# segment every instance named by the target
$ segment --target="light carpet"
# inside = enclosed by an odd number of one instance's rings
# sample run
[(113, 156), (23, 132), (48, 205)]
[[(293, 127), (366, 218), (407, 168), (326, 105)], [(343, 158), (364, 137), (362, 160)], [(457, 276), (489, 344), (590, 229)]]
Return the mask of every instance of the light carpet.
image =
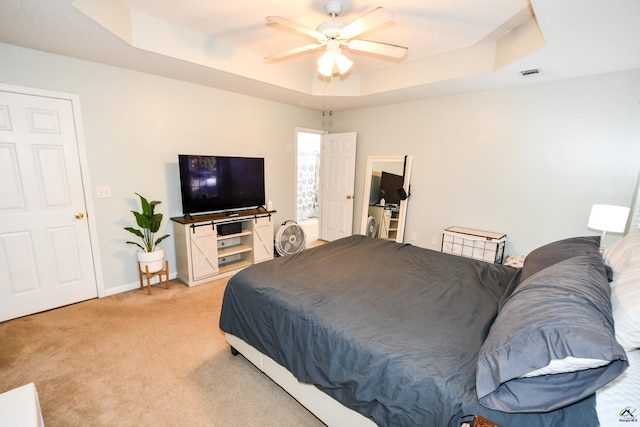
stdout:
[(148, 296), (145, 290), (136, 290), (100, 299), (95, 299), (49, 311), (0, 323), (0, 393), (33, 381), (38, 391), (45, 426), (322, 426), (322, 423), (242, 356), (233, 357), (218, 325), (222, 296), (227, 280), (221, 279), (190, 288), (172, 280), (170, 290), (153, 286), (153, 295)]

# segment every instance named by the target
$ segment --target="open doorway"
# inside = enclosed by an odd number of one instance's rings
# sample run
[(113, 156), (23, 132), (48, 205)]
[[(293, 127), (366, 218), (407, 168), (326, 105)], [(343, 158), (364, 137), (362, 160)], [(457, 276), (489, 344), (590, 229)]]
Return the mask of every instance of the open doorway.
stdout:
[(297, 158), (296, 162), (297, 166), (296, 183), (296, 199), (297, 203), (296, 214), (296, 221), (305, 230), (307, 246), (319, 240), (320, 206), (320, 168), (322, 137), (324, 131), (307, 130), (296, 130), (296, 154)]

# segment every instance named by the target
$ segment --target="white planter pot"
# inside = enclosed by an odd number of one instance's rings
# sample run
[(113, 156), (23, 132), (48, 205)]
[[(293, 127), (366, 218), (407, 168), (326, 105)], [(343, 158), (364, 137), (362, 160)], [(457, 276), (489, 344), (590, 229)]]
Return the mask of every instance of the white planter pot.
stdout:
[(164, 265), (164, 248), (158, 248), (153, 252), (137, 252), (138, 260), (140, 264), (140, 270), (144, 272), (147, 265), (150, 273), (159, 271), (163, 269)]

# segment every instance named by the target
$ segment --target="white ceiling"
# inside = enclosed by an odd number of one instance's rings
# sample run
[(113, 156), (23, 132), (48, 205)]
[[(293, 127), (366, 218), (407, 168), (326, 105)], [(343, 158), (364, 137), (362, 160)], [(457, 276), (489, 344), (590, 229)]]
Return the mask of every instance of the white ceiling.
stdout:
[[(306, 36), (277, 25), (267, 25), (266, 15), (281, 16), (312, 29), (329, 18), (324, 11), (325, 0), (248, 0), (224, 2), (208, 0), (0, 0), (0, 41), (25, 47), (127, 68), (314, 109), (322, 109), (324, 95), (330, 91), (333, 110), (350, 109), (475, 90), (491, 89), (628, 69), (640, 69), (640, 1), (636, 0), (464, 0), (343, 0), (339, 20), (348, 23), (379, 6), (393, 12), (395, 20), (357, 38), (407, 46), (410, 52), (402, 60), (391, 60), (344, 49), (344, 53), (355, 63), (352, 71), (344, 77), (334, 77), (332, 88), (327, 87), (316, 71), (315, 62), (323, 51), (314, 51), (275, 63), (263, 61), (266, 55), (316, 42)], [(520, 71), (535, 68), (542, 70), (538, 75), (522, 77)]]

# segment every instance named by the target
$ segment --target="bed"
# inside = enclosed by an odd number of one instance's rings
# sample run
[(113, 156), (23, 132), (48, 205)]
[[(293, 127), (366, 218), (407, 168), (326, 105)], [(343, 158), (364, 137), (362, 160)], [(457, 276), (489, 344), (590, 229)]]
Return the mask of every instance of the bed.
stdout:
[[(439, 426), (458, 427), (466, 414), (479, 414), (502, 426), (599, 426), (595, 391), (621, 380), (630, 363), (626, 352), (634, 348), (619, 344), (614, 326), (610, 280), (617, 278), (599, 252), (599, 237), (577, 237), (547, 244), (528, 255), (521, 269), (449, 255), (409, 245), (355, 235), (293, 255), (258, 264), (236, 273), (226, 287), (219, 324), (232, 348), (252, 361), (328, 425)], [(622, 403), (613, 398), (612, 405), (617, 408)]]

